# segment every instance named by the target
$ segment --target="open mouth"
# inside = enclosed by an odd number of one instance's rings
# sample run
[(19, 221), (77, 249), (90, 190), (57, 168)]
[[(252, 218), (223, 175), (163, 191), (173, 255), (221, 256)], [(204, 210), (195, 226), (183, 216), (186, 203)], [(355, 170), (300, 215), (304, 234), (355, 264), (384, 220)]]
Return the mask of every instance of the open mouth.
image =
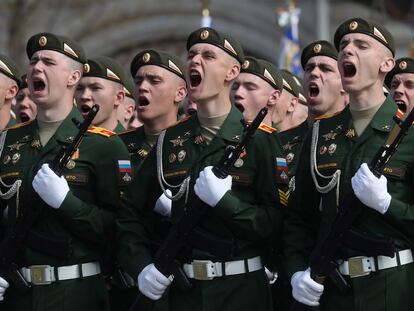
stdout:
[(26, 122), (30, 120), (30, 118), (26, 113), (22, 112), (19, 114), (19, 115), (21, 122)]
[(187, 111), (188, 116), (189, 115), (192, 115), (196, 114), (197, 110), (193, 108), (189, 108)]
[(347, 78), (352, 78), (356, 73), (356, 68), (354, 64), (350, 63), (346, 62), (348, 63), (343, 63), (343, 69), (344, 77)]
[(39, 78), (34, 78), (33, 81), (33, 87), (35, 92), (40, 92), (44, 90), (46, 86), (43, 80)]
[(85, 104), (82, 104), (80, 108), (82, 114), (88, 114), (91, 109), (91, 107)]
[(309, 85), (309, 97), (311, 98), (316, 97), (318, 96), (320, 91), (318, 85), (316, 83), (312, 83), (312, 81)]
[(245, 109), (243, 105), (240, 103), (236, 102), (235, 104), (234, 102), (235, 107), (240, 111), (243, 113)]
[(192, 87), (196, 87), (201, 83), (202, 79), (201, 74), (196, 70), (191, 70), (190, 73), (190, 83)]
[(400, 100), (396, 100), (395, 103), (397, 104), (398, 108), (399, 109), (405, 113), (407, 110), (407, 106), (405, 102)]
[(138, 99), (138, 105), (141, 106), (148, 106), (149, 104), (149, 100), (144, 96), (139, 96)]

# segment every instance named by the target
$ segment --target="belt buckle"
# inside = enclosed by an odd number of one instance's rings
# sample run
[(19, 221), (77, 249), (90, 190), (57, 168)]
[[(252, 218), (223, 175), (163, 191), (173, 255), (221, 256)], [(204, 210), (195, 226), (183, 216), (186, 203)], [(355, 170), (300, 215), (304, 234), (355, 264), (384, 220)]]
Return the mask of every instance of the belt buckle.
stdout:
[(370, 274), (370, 271), (364, 271), (364, 269), (363, 260), (367, 257), (362, 256), (358, 256), (356, 257), (352, 257), (348, 259), (348, 264), (349, 274), (351, 278), (363, 276)]
[(199, 280), (212, 280), (214, 277), (208, 275), (208, 266), (212, 264), (214, 264), (210, 261), (193, 261), (192, 264), (193, 269), (194, 279)]
[[(30, 269), (31, 279), (31, 283), (35, 285), (45, 285), (50, 284), (52, 283), (50, 279), (50, 268), (52, 268), (48, 265), (34, 265), (29, 267)], [(49, 271), (49, 280), (47, 280), (47, 268)]]

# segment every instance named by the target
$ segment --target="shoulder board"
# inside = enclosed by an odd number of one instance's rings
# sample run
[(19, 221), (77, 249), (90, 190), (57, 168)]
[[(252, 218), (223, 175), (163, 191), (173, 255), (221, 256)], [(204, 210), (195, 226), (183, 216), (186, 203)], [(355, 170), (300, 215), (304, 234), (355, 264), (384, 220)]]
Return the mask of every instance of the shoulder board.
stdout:
[(101, 127), (97, 127), (91, 126), (88, 130), (88, 132), (98, 134), (106, 137), (110, 137), (116, 134), (116, 133)]
[(398, 109), (396, 113), (396, 116), (400, 119), (402, 119), (403, 115), (405, 114), (402, 110)]
[[(259, 129), (267, 133), (271, 134), (277, 131), (278, 130), (262, 122), (259, 126), (258, 129)], [(249, 126), (252, 122), (253, 121), (248, 121)]]
[(276, 129), (264, 123), (261, 123), (259, 127), (259, 129), (267, 133), (271, 134), (277, 131)]
[(31, 120), (26, 122), (16, 124), (16, 125), (9, 127), (4, 129), (4, 131), (8, 130), (12, 130), (15, 129), (20, 128), (29, 124), (33, 122), (35, 120)]
[(191, 116), (186, 116), (188, 117), (185, 117), (179, 120), (170, 126), (166, 128), (170, 128), (182, 123), (185, 122), (190, 119)]
[(317, 121), (316, 120), (328, 119), (333, 117), (341, 113), (343, 110), (340, 111), (332, 114), (328, 114), (317, 117), (313, 120)]

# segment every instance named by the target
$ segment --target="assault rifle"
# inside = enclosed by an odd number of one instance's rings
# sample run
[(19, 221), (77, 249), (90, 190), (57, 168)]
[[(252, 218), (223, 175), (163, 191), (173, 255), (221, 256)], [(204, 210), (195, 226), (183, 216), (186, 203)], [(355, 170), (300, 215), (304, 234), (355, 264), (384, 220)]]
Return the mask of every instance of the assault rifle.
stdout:
[[(31, 286), (23, 277), (18, 269), (18, 267), (14, 262), (19, 251), (27, 242), (29, 233), (39, 218), (43, 211), (45, 203), (37, 193), (31, 193), (21, 205), (21, 212), (16, 217), (15, 221), (8, 227), (4, 237), (0, 245), (0, 276), (5, 279), (13, 286), (22, 291), (27, 291)], [(77, 150), (83, 138), (99, 109), (99, 105), (94, 105), (82, 123), (74, 118), (72, 120), (79, 129), (78, 133), (71, 143), (67, 146), (63, 146), (50, 164), (50, 168), (60, 177), (67, 164), (73, 155)]]
[[(203, 217), (212, 208), (195, 196), (190, 201), (185, 213), (176, 224), (172, 226), (168, 235), (157, 251), (154, 258), (154, 265), (163, 275), (167, 276), (174, 275), (174, 280), (178, 282), (181, 287), (186, 288), (191, 288), (191, 284), (182, 269), (183, 261), (178, 260), (178, 258), (188, 246), (191, 242), (193, 233), (198, 230), (197, 225)], [(250, 125), (245, 120), (241, 120), (244, 127), (242, 141), (235, 146), (228, 146), (219, 162), (213, 166), (212, 170), (216, 177), (223, 179), (229, 175), (229, 171), (245, 149), (267, 113), (268, 109), (263, 107)], [(155, 302), (141, 293), (139, 293), (136, 299), (128, 311), (147, 311), (152, 310)], [(232, 251), (229, 246), (227, 251)]]
[[(330, 231), (325, 238), (319, 242), (310, 257), (310, 264), (311, 276), (317, 283), (323, 284), (327, 276), (341, 291), (347, 290), (349, 285), (338, 270), (338, 265), (335, 261), (335, 254), (339, 247), (345, 244), (349, 247), (360, 251), (367, 256), (375, 256), (382, 255), (390, 257), (394, 257), (394, 244), (391, 238), (381, 238), (371, 237), (359, 232), (351, 227), (365, 209), (353, 192), (346, 195), (339, 205), (338, 210), (338, 214), (331, 226)], [(395, 116), (393, 118), (396, 123), (392, 129), (385, 142), (379, 149), (369, 165), (370, 169), (375, 176), (379, 178), (383, 172), (384, 168), (398, 148), (402, 140), (407, 133), (414, 120), (414, 109), (402, 120)], [(404, 232), (407, 236), (412, 236), (404, 226), (400, 223), (390, 224)], [(307, 307), (296, 301), (291, 310), (300, 310)]]

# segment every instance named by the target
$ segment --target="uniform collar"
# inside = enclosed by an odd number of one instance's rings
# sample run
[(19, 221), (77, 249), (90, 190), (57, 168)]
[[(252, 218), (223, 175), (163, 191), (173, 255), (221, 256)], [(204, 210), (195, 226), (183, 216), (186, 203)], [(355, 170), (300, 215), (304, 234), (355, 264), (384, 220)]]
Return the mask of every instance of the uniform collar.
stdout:
[(390, 96), (387, 96), (385, 100), (375, 115), (371, 123), (371, 127), (376, 130), (384, 132), (390, 132), (392, 128), (394, 125), (393, 116), (397, 115), (397, 111), (398, 107), (397, 106), (391, 98)]
[(76, 118), (79, 122), (83, 122), (83, 118), (79, 111), (76, 107), (73, 107), (71, 111), (59, 127), (54, 135), (55, 139), (59, 142), (68, 144), (72, 142), (79, 130), (75, 125), (72, 120), (72, 118)]
[(232, 105), (229, 113), (222, 126), (216, 136), (223, 138), (222, 139), (230, 142), (237, 143), (241, 141), (243, 131), (243, 127), (240, 121), (243, 119), (243, 115), (236, 107)]

